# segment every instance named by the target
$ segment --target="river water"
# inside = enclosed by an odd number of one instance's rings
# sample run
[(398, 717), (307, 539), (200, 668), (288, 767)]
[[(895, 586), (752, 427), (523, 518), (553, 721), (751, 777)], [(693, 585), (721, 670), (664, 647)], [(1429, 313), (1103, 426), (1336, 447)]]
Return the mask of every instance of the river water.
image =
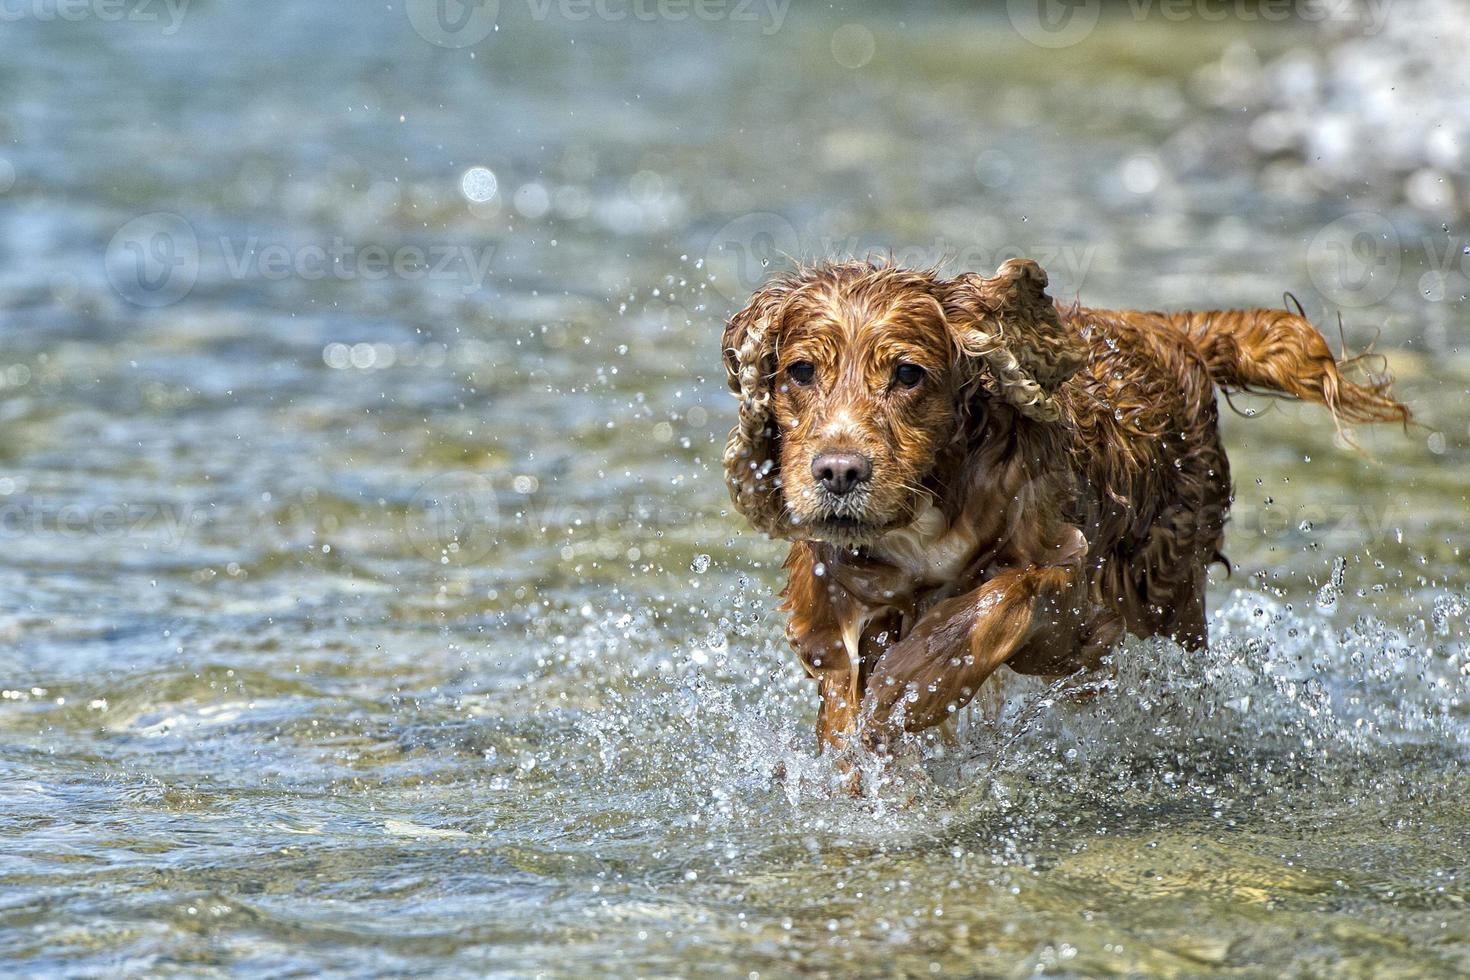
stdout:
[[(1466, 464), (1470, 459), (1467, 231), (1366, 181), (1350, 196), (1320, 187), (1290, 161), (1253, 158), (1231, 113), (1198, 96), (1220, 64), (1314, 42), (1310, 26), (1101, 23), (1083, 43), (1058, 51), (1025, 43), (1000, 9), (812, 6), (653, 21), (503, 0), (476, 44), (434, 25), (423, 6), (196, 2), (174, 24), (164, 4), (59, 20), (37, 3), (0, 28), (0, 845), (0, 956), (14, 974), (924, 975), (1429, 976), (1470, 972)], [(1043, 259), (1058, 294), (1102, 306), (1273, 305), (1287, 289), (1356, 349), (1377, 337), (1423, 426), (1358, 433), (1355, 452), (1320, 410), (1245, 398), (1225, 423), (1238, 487), (1229, 576), (1215, 575), (1209, 654), (1135, 642), (1120, 651), (1118, 680), (1088, 699), (1015, 678), (965, 723), (960, 745), (908, 760), (876, 799), (834, 797), (811, 741), (815, 696), (780, 640), (779, 549), (727, 511), (718, 459), (733, 413), (717, 360), (720, 322), (782, 254), (863, 254), (986, 270), (1020, 251)]]

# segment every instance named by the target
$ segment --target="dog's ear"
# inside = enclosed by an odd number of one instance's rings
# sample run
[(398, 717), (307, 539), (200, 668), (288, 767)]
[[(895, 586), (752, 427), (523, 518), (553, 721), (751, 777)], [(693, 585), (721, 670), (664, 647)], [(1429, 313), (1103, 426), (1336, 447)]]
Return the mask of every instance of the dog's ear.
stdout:
[(1056, 390), (1085, 364), (1086, 350), (1083, 339), (1063, 322), (1046, 290), (1047, 276), (1037, 263), (1029, 259), (1011, 259), (1003, 263), (992, 278), (970, 273), (955, 277), (944, 291), (943, 308), (961, 357), (971, 375), (965, 384), (976, 383), (1029, 417), (1043, 421), (1054, 421), (1062, 417)]
[(793, 276), (781, 276), (763, 285), (740, 311), (731, 316), (723, 333), (722, 346), (728, 386), (739, 397), (738, 422), (730, 434), (724, 454), (725, 475), (732, 502), (754, 527), (773, 537), (785, 537), (791, 529), (781, 492), (780, 463), (780, 434), (772, 413), (773, 380), (776, 368), (776, 351), (784, 308), (797, 283)]

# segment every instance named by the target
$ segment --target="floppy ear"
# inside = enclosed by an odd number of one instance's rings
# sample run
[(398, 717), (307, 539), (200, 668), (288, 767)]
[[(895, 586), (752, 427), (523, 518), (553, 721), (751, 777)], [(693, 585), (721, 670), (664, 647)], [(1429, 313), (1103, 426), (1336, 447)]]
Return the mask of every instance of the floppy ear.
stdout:
[(740, 400), (737, 425), (731, 431), (724, 454), (725, 475), (732, 502), (754, 527), (773, 537), (785, 537), (791, 530), (780, 488), (780, 433), (770, 410), (776, 364), (776, 348), (783, 309), (796, 284), (793, 277), (781, 276), (763, 285), (742, 309), (728, 320), (722, 342), (728, 385)]
[(974, 381), (1024, 414), (1040, 421), (1058, 421), (1063, 411), (1055, 395), (1062, 384), (1084, 365), (1087, 351), (1081, 337), (1064, 323), (1046, 290), (1047, 276), (1037, 263), (1029, 259), (1009, 259), (989, 278), (968, 272), (951, 280), (943, 298), (944, 312), (962, 355), (973, 367)]

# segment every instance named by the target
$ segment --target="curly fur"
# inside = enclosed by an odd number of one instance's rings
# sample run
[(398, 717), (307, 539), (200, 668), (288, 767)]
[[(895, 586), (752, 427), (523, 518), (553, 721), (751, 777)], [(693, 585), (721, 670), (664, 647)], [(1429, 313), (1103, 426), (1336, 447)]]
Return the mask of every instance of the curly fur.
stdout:
[[(1253, 310), (1164, 313), (1059, 307), (1045, 293), (1046, 275), (1035, 262), (1017, 258), (990, 277), (968, 274), (953, 278), (869, 262), (826, 263), (775, 277), (730, 319), (723, 340), (727, 379), (741, 406), (724, 457), (732, 501), (756, 528), (793, 543), (787, 562), (788, 635), (820, 690), (819, 744), (843, 748), (856, 733), (880, 743), (894, 733), (936, 725), (973, 698), (988, 674), (1003, 664), (1026, 673), (1056, 674), (1093, 666), (1123, 633), (1171, 636), (1193, 647), (1205, 644), (1205, 569), (1222, 555), (1231, 491), (1229, 465), (1219, 436), (1216, 388), (1267, 391), (1324, 404), (1338, 424), (1410, 420), (1409, 409), (1392, 398), (1387, 377), (1349, 378), (1362, 357), (1338, 360), (1299, 311)], [(861, 452), (874, 464), (859, 501), (827, 499), (804, 469), (828, 452)], [(908, 391), (890, 380), (900, 359), (925, 367), (924, 382)], [(787, 382), (793, 357), (819, 368), (816, 382)]]
[(930, 292), (941, 305), (945, 317), (956, 326), (957, 352), (973, 363), (974, 382), (1036, 420), (1055, 422), (1063, 416), (1056, 390), (1085, 362), (1085, 349), (1073, 332), (1064, 327), (1046, 291), (1047, 274), (1031, 259), (1011, 259), (991, 279), (971, 274), (944, 283), (934, 272), (898, 269), (879, 262), (840, 263), (799, 270), (776, 277), (755, 294), (745, 308), (730, 318), (723, 342), (728, 387), (739, 397), (738, 422), (728, 438), (723, 459), (731, 500), (752, 525), (773, 537), (788, 537), (796, 532), (781, 499), (778, 438), (771, 419), (771, 381), (775, 354), (788, 302), (803, 289), (835, 281), (849, 281), (851, 289), (860, 290), (867, 281), (889, 289), (904, 286)]

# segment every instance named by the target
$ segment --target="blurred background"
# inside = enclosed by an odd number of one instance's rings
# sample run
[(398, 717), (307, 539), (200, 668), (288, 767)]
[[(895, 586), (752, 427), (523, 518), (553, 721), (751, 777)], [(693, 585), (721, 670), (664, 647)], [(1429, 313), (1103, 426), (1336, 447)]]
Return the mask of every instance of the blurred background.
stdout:
[[(1470, 9), (1455, 0), (1025, 0), (908, 4), (772, 0), (425, 0), (348, 4), (172, 0), (12, 0), (0, 6), (0, 536), (0, 953), (19, 973), (85, 975), (380, 973), (873, 974), (1161, 973), (1428, 975), (1470, 970), (1465, 783), (1466, 561), (1470, 283)], [(718, 459), (734, 413), (717, 355), (720, 326), (762, 277), (791, 259), (873, 254), (957, 272), (1035, 256), (1059, 298), (1133, 307), (1274, 306), (1291, 292), (1334, 342), (1382, 352), (1423, 426), (1358, 434), (1355, 453), (1320, 410), (1240, 399), (1258, 417), (1225, 419), (1238, 493), (1209, 657), (1139, 643), (1118, 683), (1085, 710), (1031, 681), (880, 800), (832, 800), (808, 735), (816, 701), (782, 643), (774, 601), (782, 552), (729, 514)]]

